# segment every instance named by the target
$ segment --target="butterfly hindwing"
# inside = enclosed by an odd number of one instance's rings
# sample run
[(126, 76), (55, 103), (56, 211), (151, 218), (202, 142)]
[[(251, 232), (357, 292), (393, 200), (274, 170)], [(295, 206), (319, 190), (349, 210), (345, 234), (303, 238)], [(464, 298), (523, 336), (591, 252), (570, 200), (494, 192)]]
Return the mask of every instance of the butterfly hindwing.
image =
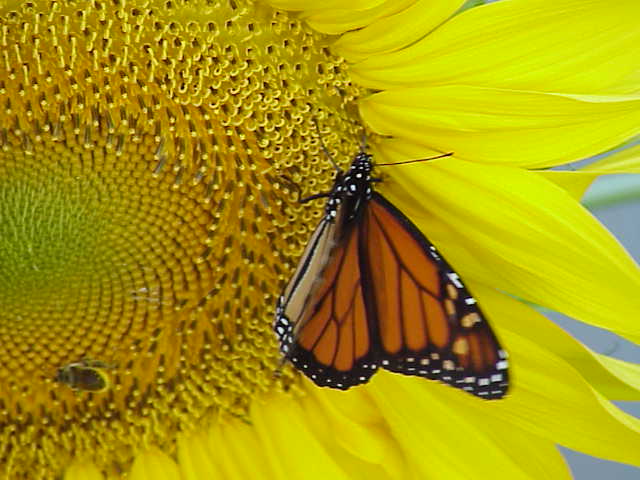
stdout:
[(363, 224), (363, 236), (366, 240), (364, 255), (369, 286), (365, 289), (371, 291), (377, 315), (382, 367), (395, 372), (438, 380), (485, 398), (498, 398), (504, 395), (508, 383), (506, 354), (499, 344), (484, 315), (460, 278), (415, 225), (386, 199), (374, 191)]

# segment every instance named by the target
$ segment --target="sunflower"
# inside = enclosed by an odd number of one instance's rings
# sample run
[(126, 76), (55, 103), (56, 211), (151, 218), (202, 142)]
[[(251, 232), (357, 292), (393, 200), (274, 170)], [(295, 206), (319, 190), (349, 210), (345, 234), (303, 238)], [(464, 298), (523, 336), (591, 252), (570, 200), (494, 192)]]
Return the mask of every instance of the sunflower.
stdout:
[[(5, 478), (129, 479), (270, 478), (570, 478), (556, 444), (619, 462), (640, 465), (640, 422), (616, 408), (610, 400), (640, 400), (640, 372), (636, 366), (591, 352), (528, 305), (538, 304), (638, 341), (640, 271), (618, 243), (577, 201), (580, 192), (595, 176), (628, 168), (624, 162), (580, 172), (550, 172), (543, 169), (608, 150), (640, 132), (637, 1), (509, 0), (462, 11), (463, 1), (380, 0), (324, 1), (321, 9), (308, 0), (33, 1), (1, 3), (0, 156), (0, 475)], [(362, 130), (367, 130), (376, 160), (392, 161), (454, 151), (453, 158), (389, 169), (380, 190), (417, 223), (467, 281), (511, 355), (515, 385), (506, 399), (487, 403), (433, 382), (381, 372), (367, 385), (346, 393), (316, 388), (289, 367), (282, 368), (271, 324), (275, 302), (321, 213), (321, 205), (297, 205), (298, 192), (318, 193), (331, 186), (333, 168), (322, 155), (321, 140), (344, 167), (357, 149)]]

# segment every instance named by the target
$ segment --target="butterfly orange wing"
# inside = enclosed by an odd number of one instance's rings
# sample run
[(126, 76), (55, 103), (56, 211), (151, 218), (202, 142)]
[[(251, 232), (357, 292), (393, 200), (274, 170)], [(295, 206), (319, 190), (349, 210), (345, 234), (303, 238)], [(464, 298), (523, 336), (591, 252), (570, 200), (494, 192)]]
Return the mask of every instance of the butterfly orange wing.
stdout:
[[(311, 289), (311, 293), (305, 300), (299, 318), (290, 325), (291, 333), (283, 336), (287, 358), (318, 385), (344, 389), (367, 381), (376, 370), (375, 353), (372, 349), (370, 328), (368, 323), (360, 270), (359, 255), (360, 231), (354, 223), (346, 232), (331, 231), (339, 237), (335, 239), (335, 245), (324, 268)], [(286, 309), (278, 317), (286, 322)]]
[(508, 386), (506, 353), (500, 346), (485, 317), (459, 277), (431, 244), (410, 220), (382, 196), (374, 192), (362, 223), (364, 292), (377, 320), (372, 333), (379, 345), (381, 366), (395, 372), (439, 380), (484, 398), (500, 398), (505, 394)]

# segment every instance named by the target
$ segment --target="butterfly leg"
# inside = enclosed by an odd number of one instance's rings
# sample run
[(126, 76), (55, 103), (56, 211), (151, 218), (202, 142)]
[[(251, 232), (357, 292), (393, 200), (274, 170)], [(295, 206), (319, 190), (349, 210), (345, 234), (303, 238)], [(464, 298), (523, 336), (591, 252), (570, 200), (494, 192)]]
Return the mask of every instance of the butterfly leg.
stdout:
[(312, 195), (301, 199), (300, 198), (299, 203), (306, 203), (313, 200), (321, 198), (328, 198), (331, 194), (331, 192), (324, 192), (326, 193), (321, 193)]

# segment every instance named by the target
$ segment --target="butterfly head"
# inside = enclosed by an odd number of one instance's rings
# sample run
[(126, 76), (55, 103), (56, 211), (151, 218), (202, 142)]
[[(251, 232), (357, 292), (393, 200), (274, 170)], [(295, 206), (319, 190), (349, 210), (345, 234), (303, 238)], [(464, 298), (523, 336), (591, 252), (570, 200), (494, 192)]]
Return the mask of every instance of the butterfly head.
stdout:
[(371, 197), (372, 191), (371, 186), (371, 182), (376, 180), (371, 178), (371, 173), (373, 166), (371, 159), (373, 157), (361, 150), (353, 160), (348, 170), (344, 171), (338, 170), (333, 187), (327, 195), (328, 199), (325, 209), (325, 218), (329, 221), (336, 221), (338, 210), (343, 204), (346, 212), (345, 221), (351, 221), (359, 215), (363, 206)]
[(371, 160), (372, 156), (362, 151), (355, 156), (350, 167), (342, 179), (341, 189), (346, 196), (360, 198), (364, 197), (369, 198), (371, 195), (371, 173), (373, 166)]

